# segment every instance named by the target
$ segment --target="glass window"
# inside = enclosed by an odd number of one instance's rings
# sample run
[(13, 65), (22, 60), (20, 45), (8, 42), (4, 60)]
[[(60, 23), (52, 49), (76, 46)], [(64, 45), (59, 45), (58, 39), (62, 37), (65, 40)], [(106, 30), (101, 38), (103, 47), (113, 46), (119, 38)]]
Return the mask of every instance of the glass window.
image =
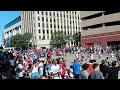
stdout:
[(53, 33), (51, 29), (51, 35)]
[(51, 17), (51, 12), (49, 12), (49, 13)]
[(45, 30), (43, 30), (43, 35), (45, 32)]
[(56, 25), (54, 23), (54, 28), (56, 28)]
[(52, 19), (50, 19), (50, 22), (52, 22)]
[(42, 25), (44, 29), (44, 22)]
[(47, 30), (47, 34), (49, 34), (49, 30)]
[(58, 27), (59, 29), (59, 24)]
[(52, 24), (50, 24), (51, 29), (52, 28)]
[(36, 12), (39, 14), (39, 11)]
[(42, 40), (45, 40), (45, 36), (44, 34)]
[(43, 10), (42, 12), (41, 10), (42, 16), (44, 14)]
[(47, 36), (47, 40), (49, 40), (49, 33)]
[(55, 18), (54, 21), (55, 23)]
[(48, 22), (48, 18), (46, 18), (46, 22)]
[(42, 17), (42, 21), (44, 21), (44, 17)]
[(39, 40), (41, 40), (41, 36), (39, 36)]
[(39, 28), (39, 33), (41, 33), (40, 29)]
[(53, 16), (55, 17), (55, 12), (53, 12)]
[(58, 18), (58, 14), (57, 12), (57, 16)]
[(46, 10), (46, 14), (47, 16), (47, 12)]
[(38, 27), (40, 27), (40, 23), (38, 23)]
[(40, 17), (38, 17), (38, 21), (40, 21)]
[(48, 29), (48, 25), (47, 23), (47, 27)]

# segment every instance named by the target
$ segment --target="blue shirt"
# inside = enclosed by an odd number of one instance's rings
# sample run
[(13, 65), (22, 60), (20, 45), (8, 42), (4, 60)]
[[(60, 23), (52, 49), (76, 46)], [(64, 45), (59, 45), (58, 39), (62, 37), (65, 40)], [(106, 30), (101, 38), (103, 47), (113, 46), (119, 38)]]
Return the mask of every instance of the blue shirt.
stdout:
[(81, 70), (80, 72), (80, 66), (82, 66), (78, 63), (73, 63), (73, 69), (75, 74), (80, 74)]
[(50, 65), (46, 65), (48, 66), (45, 66), (45, 70), (49, 70), (50, 71), (51, 70), (51, 66)]

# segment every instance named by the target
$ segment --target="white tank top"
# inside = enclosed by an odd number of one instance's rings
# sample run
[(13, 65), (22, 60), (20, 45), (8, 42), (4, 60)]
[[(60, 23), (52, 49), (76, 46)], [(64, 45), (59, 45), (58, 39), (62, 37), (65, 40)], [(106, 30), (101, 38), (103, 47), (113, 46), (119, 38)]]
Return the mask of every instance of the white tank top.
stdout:
[(32, 72), (33, 73), (38, 72), (38, 65), (36, 68), (34, 65)]

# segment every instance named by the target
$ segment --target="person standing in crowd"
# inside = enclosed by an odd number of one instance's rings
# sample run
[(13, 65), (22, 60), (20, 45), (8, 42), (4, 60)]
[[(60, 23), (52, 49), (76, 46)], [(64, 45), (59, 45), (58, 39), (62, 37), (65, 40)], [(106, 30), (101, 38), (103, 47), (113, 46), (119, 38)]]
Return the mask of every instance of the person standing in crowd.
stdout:
[(81, 72), (81, 76), (80, 74), (81, 79), (88, 79), (89, 74), (87, 70), (89, 69), (89, 65), (88, 64), (84, 64), (82, 67), (83, 70)]
[(39, 75), (38, 66), (37, 60), (36, 58), (33, 62), (33, 64), (31, 68), (31, 79), (39, 79)]
[(109, 66), (105, 64), (105, 60), (102, 60), (100, 66), (100, 70), (103, 74), (103, 75), (106, 80), (108, 75), (107, 72), (109, 68)]
[(59, 74), (60, 76), (60, 67), (57, 63), (57, 59), (56, 61), (54, 58), (53, 63), (51, 67), (51, 75), (53, 78), (54, 79), (60, 79)]
[(62, 57), (61, 68), (61, 76), (63, 80), (64, 78), (66, 73), (65, 66), (66, 64), (64, 59)]
[(10, 64), (11, 77), (12, 79), (12, 76), (15, 76), (15, 62), (14, 57), (11, 57), (10, 62), (9, 60)]
[(25, 69), (24, 71), (23, 61), (21, 60), (19, 60), (19, 64), (17, 66), (17, 75), (18, 79), (24, 79), (24, 75)]
[(113, 61), (112, 64), (112, 68), (111, 66), (108, 70), (108, 79), (118, 79), (118, 73), (120, 69), (120, 66), (116, 66), (116, 61)]
[(73, 64), (73, 72), (74, 70), (75, 79), (79, 79), (81, 70), (80, 71), (81, 64), (77, 62), (79, 61), (76, 59)]
[(88, 76), (88, 79), (104, 79), (104, 77), (102, 73), (99, 68), (99, 64), (95, 63), (94, 62), (93, 67), (94, 71)]
[(69, 75), (70, 79), (74, 79), (74, 76), (73, 67), (74, 66), (70, 65)]

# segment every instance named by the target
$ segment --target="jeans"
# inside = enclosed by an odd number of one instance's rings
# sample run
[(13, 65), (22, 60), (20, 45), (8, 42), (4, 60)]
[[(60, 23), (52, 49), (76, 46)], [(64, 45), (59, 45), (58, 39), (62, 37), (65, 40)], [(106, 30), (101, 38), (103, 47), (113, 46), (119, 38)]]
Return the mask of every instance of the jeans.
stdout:
[(75, 79), (79, 79), (80, 74), (75, 74)]

